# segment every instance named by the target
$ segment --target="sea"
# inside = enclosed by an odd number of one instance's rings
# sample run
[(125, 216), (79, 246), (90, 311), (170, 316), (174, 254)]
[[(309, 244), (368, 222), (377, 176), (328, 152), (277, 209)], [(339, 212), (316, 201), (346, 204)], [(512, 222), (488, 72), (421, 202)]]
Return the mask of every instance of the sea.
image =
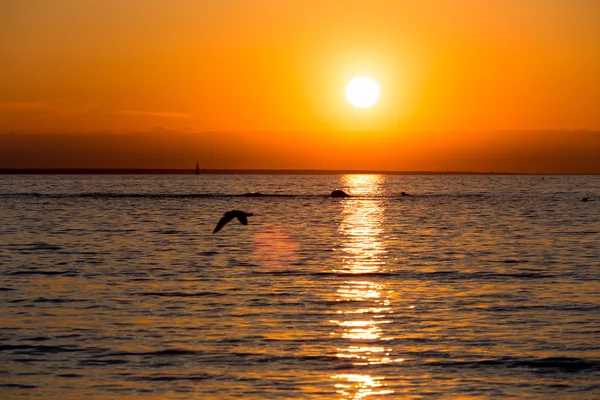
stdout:
[[(6, 399), (598, 399), (600, 395), (600, 176), (540, 175), (187, 175), (0, 175), (0, 398)], [(224, 213), (236, 209), (251, 213), (246, 226), (234, 219), (216, 234), (211, 233)], [(352, 197), (331, 198), (333, 189), (342, 189)]]

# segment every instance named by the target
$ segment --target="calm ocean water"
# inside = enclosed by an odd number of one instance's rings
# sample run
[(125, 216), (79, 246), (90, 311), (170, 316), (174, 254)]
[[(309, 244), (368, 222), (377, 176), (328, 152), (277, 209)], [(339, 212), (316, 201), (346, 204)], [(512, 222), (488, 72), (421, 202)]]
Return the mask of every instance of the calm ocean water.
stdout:
[[(600, 176), (395, 176), (363, 175), (297, 176), (176, 175), (170, 176), (0, 176), (0, 397), (4, 399), (31, 397), (70, 399), (146, 398), (177, 399), (364, 399), (396, 398), (591, 399), (600, 397)], [(210, 233), (223, 213), (234, 208), (254, 213), (246, 227), (233, 220), (218, 235)], [(327, 196), (335, 187), (346, 190), (354, 197), (336, 200)], [(238, 196), (248, 192), (264, 193), (261, 197)], [(594, 201), (580, 201), (589, 194)]]

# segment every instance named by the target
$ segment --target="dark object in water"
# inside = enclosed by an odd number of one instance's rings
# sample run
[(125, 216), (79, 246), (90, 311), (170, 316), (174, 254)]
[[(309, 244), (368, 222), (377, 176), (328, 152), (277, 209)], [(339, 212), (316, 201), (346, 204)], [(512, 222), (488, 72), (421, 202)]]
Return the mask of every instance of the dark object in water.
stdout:
[(590, 196), (589, 196), (582, 198), (581, 201), (585, 202), (590, 201)]
[(402, 193), (401, 191), (401, 196), (405, 197), (403, 196), (409, 196), (411, 195), (403, 191)]
[(342, 190), (335, 190), (331, 192), (331, 197), (336, 198), (341, 198), (350, 197), (350, 195), (346, 193)]
[(253, 214), (238, 210), (232, 210), (225, 213), (218, 223), (213, 231), (213, 234), (219, 231), (229, 222), (234, 218), (237, 218), (241, 224), (246, 225), (248, 224), (247, 216), (253, 216)]

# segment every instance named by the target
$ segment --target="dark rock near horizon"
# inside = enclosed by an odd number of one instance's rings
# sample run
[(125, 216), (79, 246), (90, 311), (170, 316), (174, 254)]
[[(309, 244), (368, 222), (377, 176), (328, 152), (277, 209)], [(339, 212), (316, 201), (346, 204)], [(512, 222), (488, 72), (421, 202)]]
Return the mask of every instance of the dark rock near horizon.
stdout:
[(331, 192), (331, 197), (336, 198), (344, 198), (349, 197), (351, 196), (342, 190), (335, 190)]

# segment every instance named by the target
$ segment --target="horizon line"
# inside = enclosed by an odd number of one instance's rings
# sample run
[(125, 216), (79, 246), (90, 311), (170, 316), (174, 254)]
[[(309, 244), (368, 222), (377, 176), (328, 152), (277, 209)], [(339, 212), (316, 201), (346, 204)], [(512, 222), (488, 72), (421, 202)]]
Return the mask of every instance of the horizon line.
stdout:
[[(537, 173), (497, 171), (434, 171), (412, 170), (405, 171), (387, 170), (352, 169), (265, 169), (218, 169), (200, 169), (200, 175), (274, 175), (325, 175), (358, 174), (403, 175), (599, 175), (594, 173)], [(137, 175), (195, 175), (195, 169), (165, 168), (0, 168), (0, 175), (71, 175), (75, 174), (88, 175), (124, 175), (128, 174)]]

